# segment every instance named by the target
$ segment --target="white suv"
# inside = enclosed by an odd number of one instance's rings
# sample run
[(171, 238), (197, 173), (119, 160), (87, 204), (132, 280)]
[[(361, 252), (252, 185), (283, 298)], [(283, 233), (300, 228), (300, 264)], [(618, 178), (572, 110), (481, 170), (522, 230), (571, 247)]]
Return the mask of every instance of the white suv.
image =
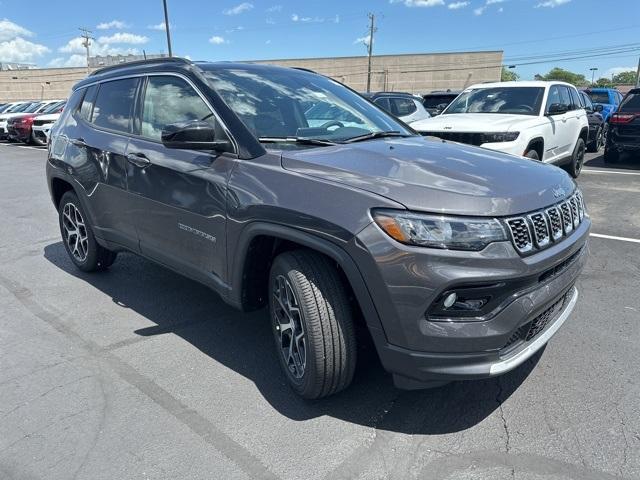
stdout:
[(442, 139), (481, 146), (490, 149), (564, 166), (573, 177), (577, 177), (582, 167), (588, 136), (588, 118), (580, 99), (579, 93), (573, 85), (561, 82), (531, 81), (480, 84), (474, 85), (464, 90), (439, 116), (413, 123), (412, 127), (424, 135), (434, 136)]

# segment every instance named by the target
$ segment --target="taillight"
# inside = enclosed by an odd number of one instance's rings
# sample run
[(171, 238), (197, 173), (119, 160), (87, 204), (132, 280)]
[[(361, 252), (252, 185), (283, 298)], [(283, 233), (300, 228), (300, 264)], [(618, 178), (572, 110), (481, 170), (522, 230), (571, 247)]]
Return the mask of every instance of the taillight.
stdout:
[(635, 118), (636, 118), (637, 114), (616, 113), (612, 115), (610, 119), (610, 123), (617, 124), (624, 124), (632, 122)]

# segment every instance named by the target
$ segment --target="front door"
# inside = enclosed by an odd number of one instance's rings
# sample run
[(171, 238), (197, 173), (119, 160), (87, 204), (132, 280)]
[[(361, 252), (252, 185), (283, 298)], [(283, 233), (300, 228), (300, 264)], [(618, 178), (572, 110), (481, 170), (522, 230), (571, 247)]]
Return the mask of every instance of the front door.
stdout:
[(135, 200), (132, 215), (138, 234), (141, 253), (201, 280), (225, 281), (226, 221), (226, 189), (228, 178), (235, 161), (234, 155), (183, 149), (168, 149), (161, 142), (161, 132), (166, 125), (191, 120), (203, 120), (215, 125), (217, 121), (213, 112), (192, 85), (181, 77), (170, 75), (148, 76), (143, 90), (136, 136), (131, 139), (127, 147), (126, 157), (128, 161), (127, 175), (129, 192)]
[(575, 119), (575, 113), (570, 111), (571, 107), (571, 100), (569, 92), (566, 86), (562, 85), (552, 85), (550, 88), (545, 111), (549, 112), (550, 105), (555, 104), (565, 105), (567, 109), (567, 113), (552, 115), (546, 115), (547, 120), (550, 124), (546, 138), (544, 161), (550, 162), (554, 162), (564, 158), (571, 154), (575, 140), (573, 138), (573, 131), (576, 125), (570, 121)]

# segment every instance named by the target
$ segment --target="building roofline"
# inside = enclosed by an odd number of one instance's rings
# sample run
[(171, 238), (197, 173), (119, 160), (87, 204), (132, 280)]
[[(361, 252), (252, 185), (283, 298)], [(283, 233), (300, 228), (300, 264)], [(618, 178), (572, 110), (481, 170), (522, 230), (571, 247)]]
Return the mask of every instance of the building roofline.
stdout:
[[(481, 50), (479, 51), (466, 51), (444, 52), (429, 52), (409, 53), (374, 55), (373, 59), (396, 57), (419, 56), (442, 56), (472, 54), (484, 54), (497, 53), (504, 54), (504, 50)], [(240, 63), (272, 62), (287, 61), (303, 61), (312, 60), (316, 61), (321, 60), (352, 59), (366, 59), (367, 55), (360, 55), (356, 56), (345, 56), (323, 57), (292, 58), (270, 59), (264, 59), (244, 60), (237, 62)]]

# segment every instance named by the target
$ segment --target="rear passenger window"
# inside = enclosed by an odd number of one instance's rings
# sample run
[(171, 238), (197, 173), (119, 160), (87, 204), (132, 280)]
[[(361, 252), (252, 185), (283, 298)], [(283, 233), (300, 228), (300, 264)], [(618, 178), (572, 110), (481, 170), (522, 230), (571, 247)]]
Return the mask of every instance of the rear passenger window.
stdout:
[(145, 93), (142, 116), (141, 135), (154, 140), (160, 140), (162, 131), (166, 126), (174, 123), (197, 120), (206, 121), (216, 127), (215, 117), (207, 105), (192, 87), (182, 79), (171, 76), (150, 76), (148, 80)]
[(93, 109), (92, 122), (97, 126), (106, 128), (122, 132), (129, 132), (136, 89), (138, 84), (138, 78), (116, 80), (102, 83), (99, 88)]
[(577, 90), (573, 88), (569, 88), (571, 99), (571, 109), (573, 110), (577, 110), (579, 109), (584, 108), (578, 94)]
[(378, 98), (373, 102), (377, 105), (386, 111), (390, 113), (391, 113), (391, 108), (389, 104), (389, 100), (387, 98), (381, 97), (382, 98)]
[(390, 98), (392, 113), (397, 117), (409, 115), (415, 112), (417, 108), (413, 100), (406, 98)]
[(93, 104), (97, 90), (97, 85), (92, 85), (86, 89), (80, 109), (80, 117), (88, 122), (91, 120), (91, 116)]

